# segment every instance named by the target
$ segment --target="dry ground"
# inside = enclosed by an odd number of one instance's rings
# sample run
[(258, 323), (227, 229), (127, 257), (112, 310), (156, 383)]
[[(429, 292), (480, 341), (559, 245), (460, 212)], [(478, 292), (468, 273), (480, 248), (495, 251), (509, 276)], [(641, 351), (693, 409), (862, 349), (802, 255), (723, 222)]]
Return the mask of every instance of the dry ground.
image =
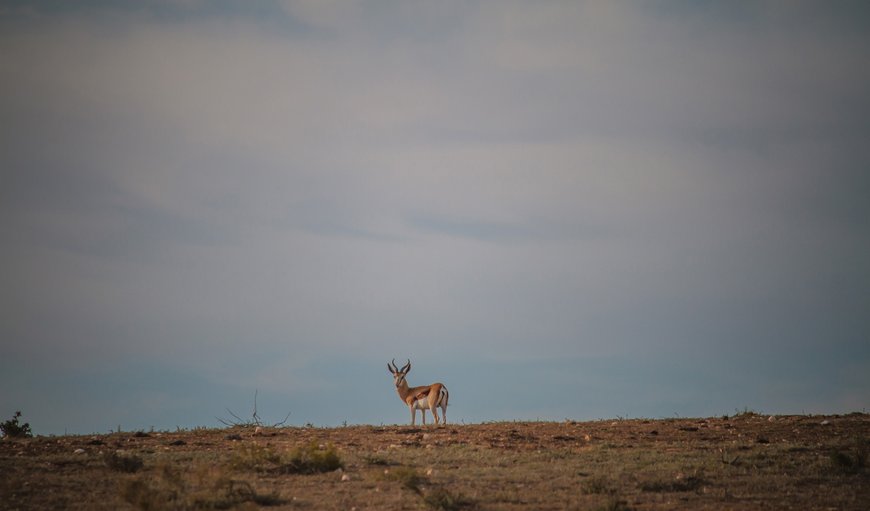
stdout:
[[(0, 508), (5, 509), (315, 509), (488, 509), (521, 510), (572, 509), (586, 510), (713, 509), (870, 509), (870, 468), (866, 467), (870, 435), (870, 415), (857, 413), (844, 416), (765, 416), (749, 413), (734, 416), (702, 419), (629, 420), (497, 423), (440, 427), (358, 426), (335, 428), (217, 429), (0, 440)], [(321, 467), (330, 471), (308, 474)]]

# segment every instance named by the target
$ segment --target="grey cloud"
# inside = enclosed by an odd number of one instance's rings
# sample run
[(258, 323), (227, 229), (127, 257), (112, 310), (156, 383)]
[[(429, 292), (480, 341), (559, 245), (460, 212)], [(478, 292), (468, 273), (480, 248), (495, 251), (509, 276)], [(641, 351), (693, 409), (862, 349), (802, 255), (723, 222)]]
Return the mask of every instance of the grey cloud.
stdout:
[[(692, 355), (709, 364), (720, 354), (757, 353), (762, 365), (787, 352), (802, 362), (829, 349), (834, 361), (867, 359), (868, 248), (868, 86), (866, 21), (845, 9), (770, 3), (717, 6), (578, 3), (384, 4), (373, 10), (337, 10), (322, 2), (270, 4), (267, 15), (255, 9), (226, 11), (208, 3), (130, 11), (85, 6), (60, 13), (39, 5), (40, 17), (2, 16), (0, 94), (2, 281), (2, 337), (16, 357), (44, 368), (105, 363), (139, 356), (191, 370), (191, 384), (221, 375), (214, 367), (245, 352), (254, 376), (237, 375), (225, 385), (299, 386), (304, 378), (280, 374), (274, 360), (296, 360), (300, 373), (336, 354), (407, 352), (447, 363), (443, 352), (457, 352), (473, 361), (537, 364), (560, 358), (583, 364), (586, 357), (648, 357), (651, 376), (671, 357), (690, 365)], [(785, 382), (778, 396), (797, 402), (787, 367), (775, 364), (775, 374), (757, 384)], [(844, 378), (844, 403), (866, 396), (866, 381)], [(622, 372), (638, 361), (630, 360), (612, 366)], [(679, 384), (662, 377), (662, 393)], [(307, 390), (332, 392), (325, 381)], [(828, 386), (815, 402), (838, 393)]]

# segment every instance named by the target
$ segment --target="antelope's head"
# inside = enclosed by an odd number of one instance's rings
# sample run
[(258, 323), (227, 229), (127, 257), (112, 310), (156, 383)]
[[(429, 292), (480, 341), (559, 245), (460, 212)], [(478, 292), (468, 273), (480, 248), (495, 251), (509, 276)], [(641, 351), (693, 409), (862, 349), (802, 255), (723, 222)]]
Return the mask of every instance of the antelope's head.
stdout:
[(407, 381), (406, 383), (405, 377), (410, 370), (411, 366), (410, 359), (400, 370), (395, 363), (395, 359), (393, 359), (392, 364), (388, 363), (387, 365), (388, 369), (394, 378), (394, 383), (397, 388), (403, 387), (403, 385), (407, 386)]

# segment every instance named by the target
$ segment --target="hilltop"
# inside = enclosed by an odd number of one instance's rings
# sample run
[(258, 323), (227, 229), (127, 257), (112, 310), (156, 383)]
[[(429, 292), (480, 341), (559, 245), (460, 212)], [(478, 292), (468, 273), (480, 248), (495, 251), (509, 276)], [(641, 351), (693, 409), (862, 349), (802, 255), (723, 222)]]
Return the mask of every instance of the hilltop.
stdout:
[(627, 510), (672, 509), (870, 509), (870, 469), (866, 468), (870, 434), (870, 415), (857, 413), (843, 416), (765, 416), (749, 413), (726, 418), (495, 423), (438, 427), (381, 426), (197, 429), (188, 431), (116, 433), (100, 435), (5, 439), (0, 442), (0, 501), (4, 509), (257, 509), (493, 509), (516, 510), (577, 509)]

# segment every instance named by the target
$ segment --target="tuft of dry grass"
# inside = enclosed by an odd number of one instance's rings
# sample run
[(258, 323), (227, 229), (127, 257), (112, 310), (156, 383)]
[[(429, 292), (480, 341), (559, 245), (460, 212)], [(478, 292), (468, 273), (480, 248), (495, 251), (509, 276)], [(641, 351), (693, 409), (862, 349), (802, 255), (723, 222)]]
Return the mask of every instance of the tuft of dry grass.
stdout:
[(453, 493), (443, 488), (438, 487), (432, 490), (423, 495), (423, 502), (431, 509), (443, 511), (457, 511), (464, 508), (474, 507), (474, 502), (463, 495), (459, 493)]
[(235, 449), (229, 461), (230, 468), (239, 471), (245, 471), (266, 472), (272, 470), (282, 462), (281, 454), (269, 447), (255, 443), (246, 443), (240, 445)]
[(311, 474), (334, 471), (343, 467), (343, 463), (340, 458), (334, 445), (330, 443), (323, 445), (312, 439), (308, 444), (296, 448), (291, 454), (289, 461), (282, 467), (281, 472), (288, 473)]
[(298, 447), (288, 454), (283, 454), (269, 447), (253, 443), (240, 445), (236, 450), (230, 461), (231, 468), (241, 471), (250, 471), (283, 474), (313, 474), (334, 471), (343, 467), (343, 463), (334, 445), (330, 444), (321, 444), (313, 439), (308, 443)]
[(384, 470), (384, 479), (390, 481), (395, 481), (400, 483), (403, 488), (419, 493), (421, 493), (420, 486), (425, 480), (424, 476), (420, 475), (415, 468), (406, 466), (402, 466), (392, 469)]

